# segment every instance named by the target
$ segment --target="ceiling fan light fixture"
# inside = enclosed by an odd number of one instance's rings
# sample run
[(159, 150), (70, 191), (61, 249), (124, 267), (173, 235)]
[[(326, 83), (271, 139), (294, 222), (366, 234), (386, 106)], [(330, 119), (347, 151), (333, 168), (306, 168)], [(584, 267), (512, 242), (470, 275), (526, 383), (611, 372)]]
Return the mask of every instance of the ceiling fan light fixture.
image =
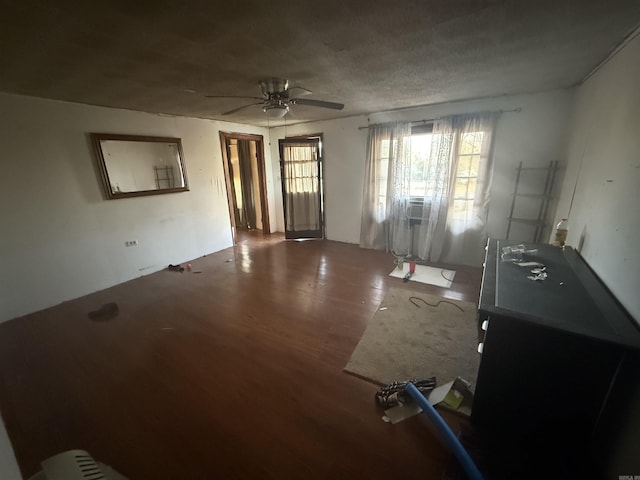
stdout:
[(268, 117), (273, 118), (283, 118), (289, 111), (289, 106), (286, 104), (273, 104), (269, 105), (264, 105), (263, 110), (267, 115)]
[(234, 114), (249, 107), (261, 106), (263, 111), (269, 118), (278, 119), (284, 118), (289, 112), (292, 105), (300, 105), (306, 107), (316, 107), (337, 110), (343, 110), (344, 104), (313, 99), (303, 98), (299, 98), (299, 95), (307, 95), (313, 93), (304, 87), (294, 86), (290, 88), (288, 80), (274, 77), (259, 81), (259, 83), (262, 93), (261, 97), (248, 96), (242, 95), (204, 95), (208, 98), (244, 98), (259, 101), (247, 105), (243, 105), (226, 112), (221, 113), (222, 116)]

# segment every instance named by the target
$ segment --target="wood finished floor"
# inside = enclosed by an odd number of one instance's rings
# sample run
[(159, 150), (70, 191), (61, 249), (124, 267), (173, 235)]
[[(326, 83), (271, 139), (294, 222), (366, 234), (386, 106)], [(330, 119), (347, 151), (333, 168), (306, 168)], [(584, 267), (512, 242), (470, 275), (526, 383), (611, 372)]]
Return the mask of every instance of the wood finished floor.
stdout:
[[(392, 255), (331, 241), (284, 242), (281, 235), (244, 234), (237, 246), (193, 261), (193, 272), (161, 271), (0, 325), (0, 407), (24, 478), (38, 472), (41, 460), (67, 449), (80, 448), (134, 480), (159, 479), (338, 479), (343, 478), (394, 479), (438, 479), (451, 458), (423, 415), (393, 426), (384, 423), (372, 397), (377, 386), (341, 372), (390, 285), (403, 286), (462, 300), (478, 301), (481, 269), (459, 268), (451, 290), (400, 281), (387, 276), (392, 267)], [(108, 302), (118, 302), (120, 314), (107, 322), (90, 321), (86, 314)], [(458, 418), (445, 416), (455, 428)]]

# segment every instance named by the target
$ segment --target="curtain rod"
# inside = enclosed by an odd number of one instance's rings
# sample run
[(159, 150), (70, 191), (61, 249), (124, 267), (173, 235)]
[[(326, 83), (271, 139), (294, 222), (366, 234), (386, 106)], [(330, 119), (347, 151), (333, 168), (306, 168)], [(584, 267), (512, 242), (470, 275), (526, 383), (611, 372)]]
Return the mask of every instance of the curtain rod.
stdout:
[[(496, 113), (500, 114), (505, 113), (511, 113), (513, 112), (518, 113), (522, 111), (522, 107), (516, 107), (518, 108), (504, 110), (490, 111), (474, 112), (468, 115), (479, 114)], [(436, 118), (418, 120), (409, 122), (410, 126), (427, 123), (431, 123), (443, 117), (443, 116), (439, 117), (434, 117)], [(365, 126), (359, 126), (357, 130), (364, 130), (380, 124), (372, 124)]]

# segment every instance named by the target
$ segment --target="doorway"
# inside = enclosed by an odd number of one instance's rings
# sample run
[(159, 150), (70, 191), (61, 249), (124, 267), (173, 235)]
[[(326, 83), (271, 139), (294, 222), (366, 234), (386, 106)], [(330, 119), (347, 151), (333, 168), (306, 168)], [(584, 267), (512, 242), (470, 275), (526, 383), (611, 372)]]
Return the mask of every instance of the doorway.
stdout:
[(242, 134), (238, 133), (220, 132), (221, 143), (230, 216), (234, 245), (237, 241), (236, 234), (238, 229), (248, 231), (261, 231), (265, 233), (270, 233), (270, 226), (267, 200), (263, 137), (259, 135)]
[(285, 227), (285, 238), (290, 239), (313, 238), (324, 238), (323, 180), (322, 145), (322, 135), (313, 135), (302, 137), (291, 137), (279, 140), (281, 176)]

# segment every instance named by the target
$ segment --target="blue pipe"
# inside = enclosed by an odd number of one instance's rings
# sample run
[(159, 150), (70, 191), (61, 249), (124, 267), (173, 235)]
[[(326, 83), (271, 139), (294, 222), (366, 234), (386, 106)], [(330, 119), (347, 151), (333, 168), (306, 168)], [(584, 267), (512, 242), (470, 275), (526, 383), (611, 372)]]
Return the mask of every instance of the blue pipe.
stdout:
[(435, 409), (415, 386), (410, 382), (405, 389), (418, 404), (433, 424), (441, 437), (453, 452), (465, 472), (470, 480), (483, 480), (483, 476), (469, 455), (455, 435)]

